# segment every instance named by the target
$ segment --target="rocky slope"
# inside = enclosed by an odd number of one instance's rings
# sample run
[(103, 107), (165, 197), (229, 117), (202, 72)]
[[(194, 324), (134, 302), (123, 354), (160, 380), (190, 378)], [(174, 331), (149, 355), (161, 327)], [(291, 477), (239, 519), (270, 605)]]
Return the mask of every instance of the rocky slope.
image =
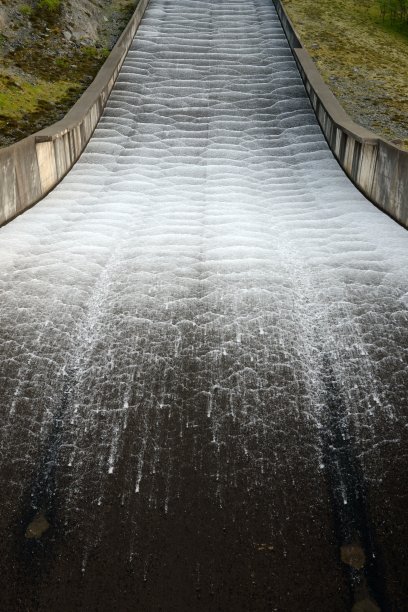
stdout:
[(137, 0), (24, 0), (20, 3), (13, 0), (0, 0), (0, 146), (5, 146), (61, 118), (92, 80), (124, 27), (137, 4)]

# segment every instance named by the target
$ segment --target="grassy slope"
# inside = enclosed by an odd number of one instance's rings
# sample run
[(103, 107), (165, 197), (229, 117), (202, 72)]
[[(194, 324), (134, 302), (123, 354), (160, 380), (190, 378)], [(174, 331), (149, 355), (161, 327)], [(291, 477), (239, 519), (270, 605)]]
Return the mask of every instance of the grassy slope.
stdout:
[[(109, 0), (103, 13), (103, 33), (99, 41), (79, 43), (64, 40), (63, 32), (68, 29), (61, 10), (49, 11), (44, 6), (49, 4), (48, 0), (19, 2), (8, 0), (0, 0), (0, 7), (13, 5), (12, 21), (0, 33), (0, 146), (6, 146), (62, 118), (90, 83), (106, 58), (110, 48), (135, 8), (136, 0)], [(61, 2), (56, 2), (57, 9), (61, 8)]]
[(303, 43), (315, 61), (324, 79), (345, 109), (355, 121), (403, 147), (408, 149), (408, 27), (402, 28), (390, 23), (382, 23), (375, 0), (282, 0), (294, 24)]

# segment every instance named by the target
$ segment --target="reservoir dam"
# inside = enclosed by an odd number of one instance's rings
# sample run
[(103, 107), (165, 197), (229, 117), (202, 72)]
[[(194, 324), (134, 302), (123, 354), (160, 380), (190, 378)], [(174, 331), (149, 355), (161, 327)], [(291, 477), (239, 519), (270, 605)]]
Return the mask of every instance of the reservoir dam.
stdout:
[(75, 167), (44, 200), (0, 229), (0, 352), (1, 552), (0, 609), (9, 612), (187, 612), (318, 612), (408, 611), (408, 240), (406, 230), (366, 200), (340, 169), (322, 134), (271, 0), (151, 0), (94, 135)]

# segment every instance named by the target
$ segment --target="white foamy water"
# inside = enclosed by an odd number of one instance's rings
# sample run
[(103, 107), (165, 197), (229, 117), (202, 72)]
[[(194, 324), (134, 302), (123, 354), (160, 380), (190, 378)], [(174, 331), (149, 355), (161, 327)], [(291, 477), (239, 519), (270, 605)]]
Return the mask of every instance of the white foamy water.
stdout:
[[(199, 472), (206, 457), (213, 457), (209, 475), (221, 504), (227, 487), (240, 486), (241, 471), (249, 470), (253, 488), (286, 464), (296, 487), (295, 459), (317, 473), (322, 462), (319, 433), (326, 423), (326, 379), (328, 364), (369, 479), (391, 468), (387, 456), (397, 453), (406, 422), (407, 360), (408, 251), (406, 231), (367, 201), (350, 183), (330, 153), (313, 114), (271, 1), (152, 0), (95, 134), (77, 165), (47, 198), (0, 231), (1, 405), (0, 447), (11, 473), (5, 486), (9, 507), (17, 507), (27, 480), (49, 440), (58, 448), (58, 469), (70, 474), (64, 495), (68, 512), (81, 512), (80, 499), (86, 491), (95, 506), (104, 503), (104, 489), (114, 476), (124, 489), (121, 501), (132, 512), (132, 500), (143, 493), (153, 508), (160, 497), (167, 510), (184, 484), (174, 453), (188, 435), (192, 463)], [(52, 434), (59, 419), (63, 424), (62, 433)]]

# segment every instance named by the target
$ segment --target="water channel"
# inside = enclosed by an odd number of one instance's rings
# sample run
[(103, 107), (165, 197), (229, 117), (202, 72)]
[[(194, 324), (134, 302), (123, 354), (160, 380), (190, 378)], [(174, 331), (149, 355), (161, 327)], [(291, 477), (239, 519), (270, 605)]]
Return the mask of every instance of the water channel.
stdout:
[(271, 0), (151, 0), (98, 128), (78, 164), (46, 199), (0, 230), (0, 353), (1, 609), (10, 612), (137, 611), (364, 612), (408, 610), (407, 546), (408, 386), (408, 243), (406, 231), (365, 199), (348, 180), (329, 151), (315, 118)]

